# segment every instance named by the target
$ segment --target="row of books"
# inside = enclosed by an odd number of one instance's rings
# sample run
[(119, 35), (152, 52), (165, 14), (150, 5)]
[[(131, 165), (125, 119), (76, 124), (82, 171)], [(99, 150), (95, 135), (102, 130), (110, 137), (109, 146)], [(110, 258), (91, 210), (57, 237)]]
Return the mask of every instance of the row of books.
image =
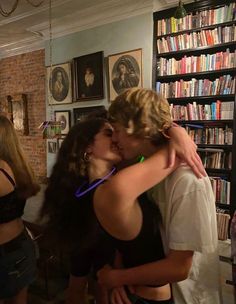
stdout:
[(220, 177), (210, 177), (210, 179), (215, 198), (216, 203), (225, 204), (229, 205), (230, 203), (230, 187), (231, 183), (229, 181), (225, 180)]
[(191, 56), (189, 57), (185, 56), (180, 59), (182, 60), (177, 60), (174, 58), (169, 59), (161, 57), (157, 62), (157, 68), (158, 76), (162, 76), (179, 74), (194, 73), (205, 71), (212, 71), (216, 70), (232, 68), (236, 67), (236, 50), (232, 54), (228, 48), (225, 52), (218, 52), (214, 54), (202, 54), (199, 56)]
[(231, 120), (233, 119), (234, 111), (234, 101), (223, 102), (219, 100), (215, 101), (217, 102), (213, 102), (210, 104), (198, 104), (197, 102), (189, 103), (186, 105), (174, 105), (172, 102), (170, 105), (170, 110), (173, 120), (181, 121), (182, 120)]
[(224, 75), (212, 81), (208, 79), (197, 79), (193, 78), (189, 81), (185, 81), (183, 80), (167, 83), (156, 82), (156, 91), (164, 96), (164, 97), (169, 98), (191, 97), (198, 96), (221, 95), (233, 94), (235, 91), (235, 79), (230, 75)]
[(233, 129), (227, 126), (224, 128), (226, 129), (214, 127), (216, 128), (194, 128), (187, 126), (185, 128), (187, 132), (192, 139), (196, 144), (219, 145), (232, 145), (233, 141)]
[(194, 14), (193, 13), (189, 14), (181, 19), (176, 19), (173, 17), (165, 19), (158, 20), (157, 27), (157, 35), (159, 36), (177, 32), (185, 30), (190, 30), (196, 28), (212, 25), (228, 22), (235, 20), (235, 16), (236, 4), (232, 3), (215, 9), (205, 10), (198, 12)]
[(209, 148), (201, 149), (203, 148), (198, 148), (198, 153), (200, 156), (203, 164), (205, 168), (210, 169), (232, 169), (232, 152), (226, 152), (222, 149), (213, 149)]
[(219, 211), (216, 212), (217, 221), (218, 239), (221, 240), (227, 240), (228, 238), (228, 232), (230, 219), (230, 215), (219, 210)]
[(172, 52), (189, 49), (208, 46), (216, 45), (229, 42), (236, 41), (236, 29), (235, 25), (231, 26), (219, 27), (211, 30), (203, 30), (199, 32), (185, 33), (180, 35), (174, 36), (168, 36), (165, 38), (163, 37), (157, 40), (157, 50), (159, 54), (168, 52)]

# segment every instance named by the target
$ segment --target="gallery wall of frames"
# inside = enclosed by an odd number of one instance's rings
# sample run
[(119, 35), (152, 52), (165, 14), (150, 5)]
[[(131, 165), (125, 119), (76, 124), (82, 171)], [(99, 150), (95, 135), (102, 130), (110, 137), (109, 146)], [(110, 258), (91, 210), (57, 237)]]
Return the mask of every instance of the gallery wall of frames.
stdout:
[[(64, 138), (68, 133), (71, 126), (92, 113), (96, 111), (102, 111), (105, 109), (104, 105), (96, 105), (92, 106), (78, 107), (78, 102), (94, 101), (103, 99), (105, 94), (104, 89), (104, 84), (105, 76), (108, 75), (107, 84), (108, 82), (108, 99), (111, 101), (126, 89), (139, 86), (141, 88), (143, 83), (142, 76), (142, 48), (114, 54), (108, 56), (108, 69), (107, 74), (104, 67), (104, 52), (101, 51), (73, 58), (71, 61), (47, 67), (47, 98), (49, 107), (53, 110), (55, 122), (59, 122), (61, 127), (60, 133), (57, 138), (48, 136), (47, 149), (48, 153), (52, 154), (56, 154), (62, 143)], [(77, 107), (71, 107), (67, 109), (65, 105), (74, 103)], [(57, 108), (58, 105), (63, 105), (63, 110)]]

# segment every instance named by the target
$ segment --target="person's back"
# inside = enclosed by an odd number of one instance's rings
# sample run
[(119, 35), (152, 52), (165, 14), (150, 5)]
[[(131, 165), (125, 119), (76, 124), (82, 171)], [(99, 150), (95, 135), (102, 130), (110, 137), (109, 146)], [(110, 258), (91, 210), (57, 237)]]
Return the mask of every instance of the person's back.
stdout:
[(16, 133), (11, 122), (4, 116), (0, 114), (0, 205), (1, 209), (0, 214), (0, 303), (6, 299), (13, 303), (21, 303), (23, 304), (27, 302), (27, 288), (35, 278), (36, 274), (36, 260), (34, 244), (24, 227), (21, 217), (23, 213), (26, 199), (38, 193), (39, 187), (36, 182), (32, 171), (25, 159)]
[(219, 267), (218, 244), (215, 205), (215, 199), (208, 176), (198, 180), (188, 166), (181, 166), (171, 174), (164, 180), (149, 191), (149, 195), (158, 205), (162, 214), (164, 227), (163, 238), (165, 240), (166, 254), (170, 249), (177, 250), (190, 250), (194, 251), (192, 266), (189, 273), (188, 279), (173, 284), (173, 293), (176, 304), (194, 303), (213, 304), (220, 303)]

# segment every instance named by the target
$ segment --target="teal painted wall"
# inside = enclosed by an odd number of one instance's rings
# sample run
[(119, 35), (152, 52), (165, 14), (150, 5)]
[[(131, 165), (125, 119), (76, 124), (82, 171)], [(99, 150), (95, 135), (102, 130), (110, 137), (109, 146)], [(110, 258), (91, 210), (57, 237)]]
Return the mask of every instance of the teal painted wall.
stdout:
[[(105, 59), (104, 70), (105, 77), (104, 90), (105, 98), (102, 100), (89, 101), (83, 102), (75, 102), (71, 104), (47, 106), (47, 118), (49, 118), (55, 110), (71, 110), (72, 123), (73, 121), (73, 108), (84, 107), (98, 105), (104, 105), (108, 108), (108, 94), (107, 87), (108, 77), (107, 56), (109, 55), (136, 49), (141, 48), (142, 52), (143, 80), (143, 87), (151, 87), (152, 67), (152, 56), (153, 30), (152, 12), (145, 14), (94, 28), (75, 33), (59, 38), (53, 40), (52, 45), (52, 64), (59, 64), (73, 60), (72, 58), (100, 51), (103, 51)], [(47, 153), (47, 174), (49, 175), (56, 156), (55, 154)], [(47, 41), (45, 51), (45, 65), (50, 66), (50, 52), (49, 43)]]

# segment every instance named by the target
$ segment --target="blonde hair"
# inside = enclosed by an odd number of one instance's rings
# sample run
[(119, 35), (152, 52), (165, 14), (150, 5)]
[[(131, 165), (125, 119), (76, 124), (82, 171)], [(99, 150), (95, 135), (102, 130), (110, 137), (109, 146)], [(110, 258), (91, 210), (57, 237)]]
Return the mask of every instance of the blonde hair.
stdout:
[(123, 93), (116, 97), (116, 98), (112, 103), (109, 108), (109, 120), (112, 122), (117, 122), (124, 126), (128, 134), (133, 135), (140, 137), (150, 138), (154, 143), (158, 144), (162, 142), (166, 141), (164, 134), (166, 130), (171, 126), (172, 122), (169, 105), (167, 100), (161, 95), (149, 89), (137, 88), (132, 88), (127, 90)]
[(19, 141), (18, 137), (12, 124), (8, 118), (0, 114), (0, 159), (5, 161), (9, 165), (13, 172), (16, 183), (18, 195), (23, 198), (27, 198), (31, 196), (36, 194), (39, 190), (39, 185), (36, 183), (34, 175), (32, 170), (25, 158), (21, 147)]

